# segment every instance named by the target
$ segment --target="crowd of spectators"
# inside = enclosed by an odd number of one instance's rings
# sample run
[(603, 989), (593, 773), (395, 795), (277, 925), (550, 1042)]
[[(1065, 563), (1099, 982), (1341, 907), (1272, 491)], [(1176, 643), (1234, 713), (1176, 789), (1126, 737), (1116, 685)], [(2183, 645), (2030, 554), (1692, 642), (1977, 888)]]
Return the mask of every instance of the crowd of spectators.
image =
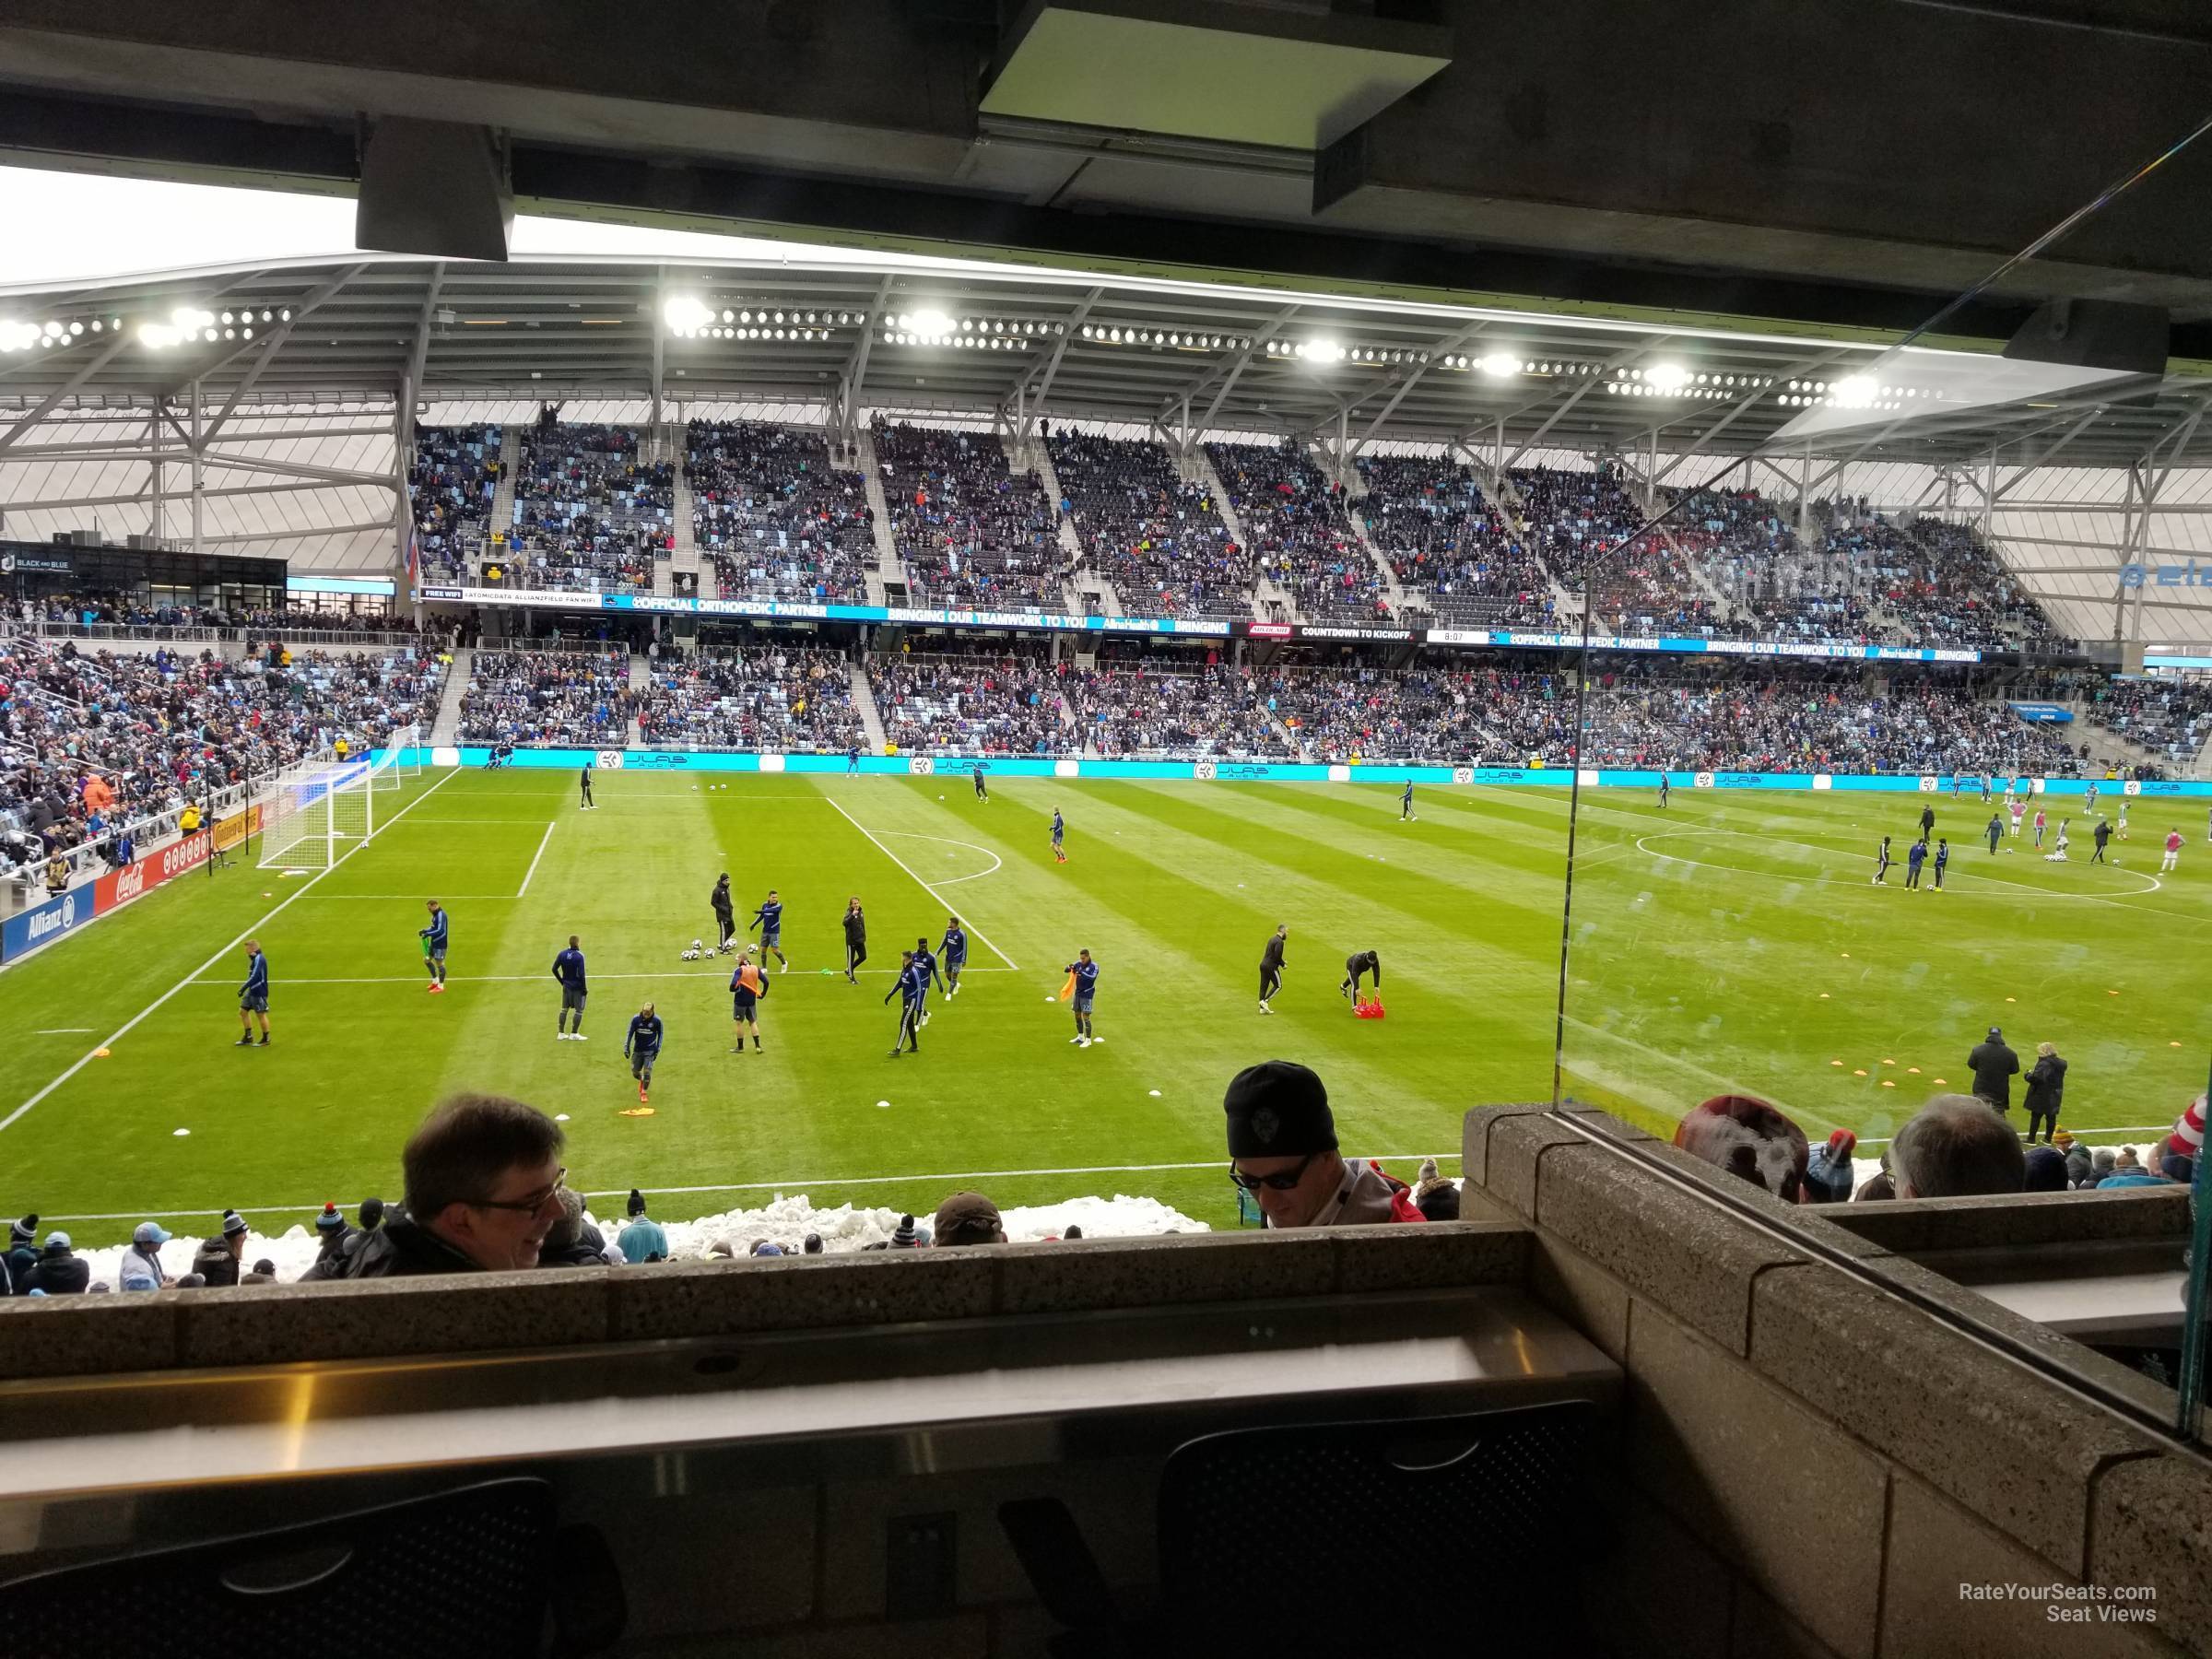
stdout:
[(1004, 446), (994, 433), (921, 427), (876, 420), (873, 440), (894, 537), (911, 594), (919, 604), (961, 608), (1065, 610), (1066, 559), (1059, 543), (1053, 505), (1035, 472), (1012, 473)]
[(465, 743), (491, 745), (618, 747), (624, 744), (634, 703), (629, 688), (629, 654), (621, 650), (477, 651), (461, 706), (460, 736)]
[(79, 651), (75, 643), (14, 639), (0, 643), (0, 832), (7, 837), (6, 863), (18, 867), (103, 838), (135, 821), (165, 813), (304, 758), (344, 738), (356, 748), (372, 747), (408, 724), (429, 727), (442, 687), (443, 668), (437, 659), (405, 649), (377, 655), (342, 655), (263, 644), (240, 660), (161, 648), (143, 654)]
[(60, 594), (17, 602), (13, 614), (25, 624), (86, 628), (117, 628), (151, 632), (157, 629), (212, 629), (259, 634), (297, 634), (313, 632), (414, 634), (418, 631), (412, 618), (379, 609), (327, 610), (298, 606), (214, 606), (151, 599), (111, 592), (93, 594)]
[[(1519, 763), (1536, 751), (1514, 748), (1504, 718), (1527, 688), (1491, 683), (1497, 677), (1460, 670), (1422, 669), (1396, 672), (1376, 668), (1277, 667), (1258, 676), (1265, 706), (1291, 729), (1306, 759), (1338, 763), (1382, 757), (1454, 763), (1485, 757)], [(1507, 676), (1513, 683), (1533, 677)]]
[(415, 457), (409, 472), (409, 487), (417, 544), (423, 574), (457, 582), (463, 580), (486, 539), (501, 466), (502, 428), (479, 424), (447, 428), (417, 426), (415, 432)]
[(1182, 479), (1165, 449), (1158, 443), (1047, 429), (1046, 441), (1062, 494), (1060, 512), (1072, 521), (1088, 566), (1112, 585), (1125, 613), (1143, 616), (1242, 618), (1250, 615), (1253, 582), (1252, 560), (1230, 535), (1205, 485)]
[(2088, 722), (2159, 756), (2166, 765), (2183, 769), (2193, 768), (2212, 733), (2212, 682), (2191, 680), (2116, 677), (2097, 685), (2086, 700), (2084, 713)]
[(1368, 492), (1355, 506), (1366, 522), (1371, 540), (1390, 563), (1410, 610), (1425, 611), (1444, 626), (1542, 626), (1553, 619), (1554, 603), (1549, 579), (1540, 560), (1484, 493), (1472, 470), (1441, 456), (1365, 456), (1358, 463)]
[(1182, 660), (1102, 660), (1094, 668), (1071, 672), (1065, 687), (1086, 743), (1103, 758), (1159, 758), (1183, 759), (1283, 759), (1296, 758), (1271, 716), (1253, 674), (1218, 662), (1198, 665)]
[(1391, 621), (1384, 584), (1372, 559), (1348, 521), (1342, 487), (1327, 479), (1293, 440), (1276, 446), (1209, 443), (1206, 452), (1229, 496), (1251, 549), (1257, 576), (1272, 579), (1288, 593), (1296, 610), (1307, 618), (1375, 622)]
[(877, 562), (872, 516), (863, 475), (835, 468), (823, 435), (816, 430), (743, 421), (692, 420), (688, 427), (686, 477), (692, 493), (693, 529), (698, 550), (714, 560), (723, 598), (794, 598), (816, 602), (864, 602), (867, 594), (866, 573)]
[(901, 752), (934, 752), (964, 755), (1043, 755), (1071, 752), (1077, 741), (1063, 721), (1059, 677), (1039, 655), (997, 650), (954, 655), (870, 656), (866, 665), (873, 696), (889, 744)]
[(669, 463), (641, 460), (637, 430), (618, 426), (541, 422), (524, 433), (514, 483), (512, 532), (505, 567), (509, 580), (529, 588), (651, 591), (656, 560), (673, 551), (674, 468)]
[(841, 753), (862, 741), (862, 721), (853, 701), (849, 663), (838, 651), (780, 645), (712, 648), (695, 653), (656, 653), (651, 662), (651, 681), (637, 712), (641, 741), (652, 747), (807, 753)]

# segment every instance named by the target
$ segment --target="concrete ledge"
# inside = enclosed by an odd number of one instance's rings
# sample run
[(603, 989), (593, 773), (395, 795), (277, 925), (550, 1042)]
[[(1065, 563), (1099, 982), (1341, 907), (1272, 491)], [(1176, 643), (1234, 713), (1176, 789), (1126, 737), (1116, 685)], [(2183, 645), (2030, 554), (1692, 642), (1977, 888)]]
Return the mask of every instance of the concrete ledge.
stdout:
[(1885, 1250), (1901, 1254), (1994, 1246), (2013, 1247), (2182, 1236), (2187, 1231), (2187, 1193), (2177, 1185), (2168, 1189), (2140, 1188), (2092, 1193), (2043, 1193), (1942, 1199), (1916, 1199), (1820, 1206), (1813, 1213)]
[(1184, 1236), (753, 1261), (711, 1262), (39, 1300), (0, 1301), (0, 1380), (562, 1347), (1018, 1315), (1524, 1284), (1528, 1237), (1519, 1226), (1470, 1222), (1347, 1228), (1286, 1234)]
[(2130, 1461), (2106, 1470), (2096, 1484), (2090, 1569), (2093, 1581), (2105, 1585), (2154, 1585), (2158, 1618), (2154, 1630), (2187, 1652), (2202, 1654), (2212, 1651), (2212, 1478), (2200, 1465), (2172, 1455)]
[(1467, 1112), (1463, 1122), (1462, 1173), (1468, 1186), (1487, 1188), (1489, 1184), (1488, 1163), (1490, 1135), (1494, 1128), (1505, 1120), (1547, 1112), (1550, 1108), (1538, 1102), (1479, 1107)]
[(1553, 1149), (1543, 1160), (1536, 1202), (1542, 1228), (1630, 1288), (1739, 1356), (1748, 1351), (1754, 1284), (1771, 1267), (1802, 1263), (1805, 1258), (1732, 1217), (1632, 1166), (1606, 1149), (1583, 1146)]
[(2087, 1571), (2088, 1495), (2099, 1470), (2112, 1460), (2154, 1452), (2155, 1441), (2003, 1358), (1953, 1327), (1826, 1267), (1806, 1265), (1766, 1273), (1757, 1286), (1749, 1357), (1759, 1370), (1987, 1523), (2030, 1547), (2062, 1571), (2077, 1578)]

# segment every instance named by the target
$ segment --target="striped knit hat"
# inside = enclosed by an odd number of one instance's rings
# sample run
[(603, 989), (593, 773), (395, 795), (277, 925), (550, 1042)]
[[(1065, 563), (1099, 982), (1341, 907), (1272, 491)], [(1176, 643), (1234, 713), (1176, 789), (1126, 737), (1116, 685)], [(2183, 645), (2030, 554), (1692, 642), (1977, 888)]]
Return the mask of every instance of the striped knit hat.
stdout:
[(314, 1220), (317, 1230), (325, 1233), (337, 1231), (345, 1226), (344, 1218), (334, 1203), (327, 1202)]
[(31, 1244), (35, 1240), (39, 1217), (35, 1212), (25, 1216), (12, 1223), (10, 1230), (10, 1241), (12, 1246), (23, 1246)]
[(2207, 1096), (2199, 1094), (2179, 1119), (2167, 1145), (2168, 1153), (2193, 1159), (2201, 1153), (2204, 1142)]

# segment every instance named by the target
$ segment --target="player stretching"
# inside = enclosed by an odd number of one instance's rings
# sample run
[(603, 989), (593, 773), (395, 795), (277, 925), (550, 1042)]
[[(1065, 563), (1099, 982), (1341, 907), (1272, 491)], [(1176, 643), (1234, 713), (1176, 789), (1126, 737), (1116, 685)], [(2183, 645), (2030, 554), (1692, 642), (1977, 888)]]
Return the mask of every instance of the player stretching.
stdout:
[(2041, 852), (2043, 844), (2047, 822), (2046, 811), (2039, 806), (2033, 818), (2033, 843), (2036, 851)]
[(427, 901), (430, 920), (429, 925), (418, 932), (426, 965), (430, 978), (426, 989), (432, 994), (441, 994), (444, 991), (449, 932), (449, 916), (437, 900), (431, 900)]
[(1280, 924), (1265, 944), (1260, 967), (1259, 1010), (1264, 1015), (1271, 1014), (1270, 998), (1280, 989), (1288, 932), (1288, 924)]
[(1093, 1002), (1100, 966), (1093, 961), (1088, 949), (1079, 950), (1077, 962), (1069, 964), (1065, 971), (1075, 977), (1073, 1006), (1077, 1035), (1071, 1041), (1079, 1046), (1088, 1047), (1101, 1040), (1095, 1036), (1092, 1020)]
[(1994, 812), (1985, 829), (1985, 832), (1990, 854), (1994, 856), (1998, 851), (2003, 828), (1999, 816)]
[(757, 1016), (759, 1000), (768, 994), (769, 978), (763, 967), (752, 961), (752, 948), (749, 945), (742, 952), (740, 963), (733, 974), (729, 986), (733, 998), (733, 1018), (736, 1041), (731, 1052), (739, 1054), (745, 1053), (744, 1042), (749, 1030), (756, 1053), (761, 1049)]
[(989, 799), (984, 779), (986, 766), (983, 761), (979, 760), (973, 765), (971, 772), (976, 798), (986, 803)]
[[(587, 1041), (580, 1028), (586, 1003), (587, 987), (585, 959), (579, 947), (579, 936), (571, 935), (566, 948), (558, 954), (552, 964), (552, 974), (561, 988), (561, 1008), (558, 1023), (558, 1040)], [(570, 1026), (573, 1015), (573, 1030)]]
[(849, 900), (848, 908), (842, 919), (847, 958), (846, 976), (850, 983), (857, 984), (856, 971), (866, 959), (865, 916), (860, 899), (855, 895)]
[(766, 954), (772, 951), (776, 955), (781, 968), (788, 972), (790, 964), (780, 947), (781, 922), (783, 908), (776, 889), (771, 889), (748, 924), (748, 932), (756, 925), (760, 927), (762, 934), (760, 947), (764, 963)]
[(931, 951), (926, 937), (918, 937), (912, 955), (912, 964), (921, 975), (922, 996), (916, 1023), (918, 1027), (926, 1026), (931, 1018), (926, 1006), (927, 992), (933, 985), (943, 990), (944, 984), (938, 971), (937, 959)]
[(270, 1040), (268, 1015), (269, 974), (266, 960), (256, 940), (248, 939), (245, 946), (248, 956), (248, 974), (239, 992), (241, 1034), (234, 1046), (255, 1046), (252, 1033), (253, 1018), (258, 1018), (260, 1032), (259, 1046), (268, 1046)]
[(1053, 810), (1051, 835), (1053, 852), (1056, 861), (1065, 865), (1066, 858), (1064, 848), (1065, 822), (1057, 806)]
[(1919, 888), (1924, 865), (1930, 850), (1924, 837), (1912, 842), (1907, 852), (1908, 873), (1904, 885), (1906, 888), (1911, 889)]
[(2070, 818), (2062, 818), (2058, 826), (2054, 852), (2045, 855), (2046, 862), (2066, 862), (2068, 853)]
[(2173, 872), (2177, 869), (2178, 856), (2183, 843), (2183, 838), (2178, 829), (2172, 829), (2165, 840), (2165, 848), (2160, 867), (2161, 873)]
[(1371, 949), (1347, 957), (1346, 976), (1339, 988), (1357, 1012), (1360, 977), (1364, 974), (1371, 974), (1375, 989), (1379, 992), (1381, 978), (1379, 954)]
[(630, 1021), (625, 1037), (624, 1056), (631, 1062), (632, 1074), (638, 1084), (638, 1097), (641, 1104), (648, 1102), (653, 1070), (663, 1043), (664, 1028), (653, 1003), (648, 1001)]
[(1890, 851), (1891, 837), (1885, 835), (1877, 851), (1877, 868), (1872, 878), (1872, 885), (1886, 885), (1886, 874), (1892, 862)]
[(594, 809), (593, 795), (592, 771), (588, 766), (580, 771), (580, 810), (588, 810)]
[(1934, 856), (1934, 891), (1943, 891), (1945, 872), (1950, 854), (1947, 840), (1939, 838)]
[(1417, 817), (1412, 810), (1414, 784), (1409, 778), (1405, 783), (1401, 800), (1401, 821), (1415, 821)]
[(1667, 771), (1662, 771), (1659, 777), (1658, 789), (1658, 806), (1661, 810), (1666, 810), (1671, 791), (1671, 784)]
[(918, 1023), (923, 994), (920, 974), (913, 960), (912, 952), (902, 952), (901, 965), (895, 985), (883, 1000), (887, 1005), (894, 994), (900, 998), (900, 1009), (898, 1031), (889, 1057), (899, 1057), (903, 1048), (918, 1053)]
[(711, 895), (711, 906), (718, 926), (718, 950), (728, 950), (735, 936), (734, 903), (730, 887), (730, 877), (727, 872), (723, 872)]
[(956, 914), (948, 915), (946, 929), (938, 949), (943, 959), (947, 997), (957, 996), (959, 987), (959, 977), (965, 963), (968, 948), (967, 936)]

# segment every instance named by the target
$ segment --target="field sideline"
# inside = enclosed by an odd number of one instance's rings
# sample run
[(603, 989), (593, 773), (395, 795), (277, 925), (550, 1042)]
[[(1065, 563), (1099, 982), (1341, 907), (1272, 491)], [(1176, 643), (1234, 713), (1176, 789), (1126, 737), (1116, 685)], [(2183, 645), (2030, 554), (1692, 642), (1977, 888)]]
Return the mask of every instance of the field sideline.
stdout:
[[(407, 788), (377, 840), (312, 882), (245, 868), (185, 877), (0, 976), (0, 1207), (93, 1218), (79, 1241), (100, 1241), (147, 1214), (199, 1229), (225, 1205), (266, 1211), (397, 1192), (396, 1150), (428, 1102), (456, 1088), (501, 1088), (570, 1117), (571, 1179), (588, 1192), (670, 1191), (669, 1217), (762, 1202), (776, 1190), (922, 1209), (971, 1175), (1004, 1204), (1141, 1192), (1220, 1227), (1235, 1218), (1222, 1168), (1219, 1092), (1239, 1065), (1275, 1054), (1312, 1063), (1329, 1081), (1347, 1152), (1408, 1157), (1453, 1151), (1468, 1105), (1549, 1097), (1568, 808), (1565, 790), (1424, 787), (1406, 825), (1393, 786), (994, 780), (988, 805), (960, 778), (598, 773), (596, 812), (579, 813), (571, 772), (438, 772)], [(2138, 800), (2119, 869), (2086, 866), (2091, 842), (2077, 814), (2071, 864), (1985, 851), (1974, 798), (1678, 791), (1665, 814), (1644, 792), (1585, 794), (1578, 843), (1565, 1068), (1570, 1089), (1656, 1125), (1724, 1088), (1768, 1094), (1817, 1135), (1839, 1122), (1880, 1137), (1941, 1080), (1962, 1085), (1965, 1050), (1998, 1022), (2025, 1057), (2047, 1036), (2070, 1058), (2068, 1124), (2150, 1129), (2204, 1086), (2212, 851), (2183, 809)], [(725, 968), (677, 959), (694, 936), (713, 940), (707, 890), (726, 867), (744, 917), (771, 884), (782, 891), (792, 974), (771, 969), (761, 1054), (730, 1055)], [(971, 967), (958, 1000), (936, 999), (920, 1055), (888, 1060), (898, 947), (941, 935), (948, 905), (968, 921)], [(266, 1053), (230, 1048), (246, 931), (269, 953), (276, 1041)], [(669, 1028), (650, 1117), (640, 1117), (619, 1048), (629, 1016), (650, 996)], [(588, 1044), (556, 1042), (552, 954), (579, 933), (593, 976)], [(1945, 894), (1904, 892), (1901, 853), (1924, 802), (1955, 844)], [(1077, 1051), (1057, 988), (1078, 946), (1100, 960), (1096, 1048)], [(1381, 951), (1389, 1018), (1357, 1022), (1335, 990), (1349, 950)], [(426, 996), (415, 933), (433, 895), (453, 913), (450, 993)], [(837, 916), (854, 891), (867, 906), (871, 959), (858, 988), (843, 982)], [(1287, 981), (1271, 1018), (1255, 1009), (1260, 946), (1277, 921), (1291, 924)], [(2168, 817), (2191, 839), (2176, 876), (2154, 874)], [(1900, 855), (1887, 889), (1868, 886), (1873, 845), (1886, 830)], [(1054, 804), (1067, 815), (1069, 864), (1053, 864), (1045, 831)]]

